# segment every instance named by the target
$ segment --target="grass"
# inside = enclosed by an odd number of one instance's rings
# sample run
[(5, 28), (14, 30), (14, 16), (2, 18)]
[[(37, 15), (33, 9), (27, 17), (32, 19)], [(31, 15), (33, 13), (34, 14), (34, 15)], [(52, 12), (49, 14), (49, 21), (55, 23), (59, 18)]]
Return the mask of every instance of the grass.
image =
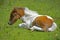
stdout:
[[(0, 0), (0, 40), (60, 40), (60, 0)], [(42, 15), (43, 14), (44, 15), (48, 15), (54, 18), (56, 23), (57, 23), (58, 27), (57, 28), (54, 32), (40, 32), (36, 31), (32, 32), (29, 30), (23, 28), (19, 28), (18, 25), (20, 22), (21, 24), (21, 20), (18, 20), (15, 24), (11, 26), (7, 24), (9, 20), (9, 17), (10, 13), (14, 7), (28, 7), (29, 9), (37, 11), (38, 13)]]

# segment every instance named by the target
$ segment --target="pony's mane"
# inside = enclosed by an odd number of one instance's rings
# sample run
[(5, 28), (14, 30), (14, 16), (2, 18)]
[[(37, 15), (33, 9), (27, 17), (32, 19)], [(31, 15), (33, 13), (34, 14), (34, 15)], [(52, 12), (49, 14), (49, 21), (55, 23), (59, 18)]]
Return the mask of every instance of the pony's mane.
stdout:
[(25, 6), (25, 11), (26, 13), (35, 14), (39, 14), (35, 11), (33, 11), (29, 9), (26, 7)]

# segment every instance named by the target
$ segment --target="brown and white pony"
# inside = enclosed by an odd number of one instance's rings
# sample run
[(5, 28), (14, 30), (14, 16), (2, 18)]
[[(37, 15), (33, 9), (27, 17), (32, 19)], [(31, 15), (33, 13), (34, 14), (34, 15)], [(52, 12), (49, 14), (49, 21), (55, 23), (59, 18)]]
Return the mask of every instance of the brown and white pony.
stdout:
[(57, 26), (53, 19), (54, 18), (49, 17), (51, 16), (43, 15), (38, 15), (38, 13), (34, 11), (32, 11), (27, 8), (14, 8), (11, 13), (10, 16), (10, 18), (8, 24), (11, 25), (15, 23), (18, 19), (20, 19), (24, 22), (20, 24), (19, 23), (19, 27), (23, 27), (33, 30), (31, 31), (35, 30), (46, 31), (54, 31), (55, 30)]

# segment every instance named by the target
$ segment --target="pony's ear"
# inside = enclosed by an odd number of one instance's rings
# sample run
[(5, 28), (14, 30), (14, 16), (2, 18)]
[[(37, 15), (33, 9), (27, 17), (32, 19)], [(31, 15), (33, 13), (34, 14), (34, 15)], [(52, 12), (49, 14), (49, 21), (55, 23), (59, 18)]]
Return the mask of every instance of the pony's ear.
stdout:
[(15, 6), (13, 10), (16, 10), (18, 8), (16, 7)]
[(14, 7), (15, 11), (17, 9), (26, 9), (23, 7)]
[(11, 12), (11, 14), (15, 12), (16, 12), (16, 8), (13, 8)]

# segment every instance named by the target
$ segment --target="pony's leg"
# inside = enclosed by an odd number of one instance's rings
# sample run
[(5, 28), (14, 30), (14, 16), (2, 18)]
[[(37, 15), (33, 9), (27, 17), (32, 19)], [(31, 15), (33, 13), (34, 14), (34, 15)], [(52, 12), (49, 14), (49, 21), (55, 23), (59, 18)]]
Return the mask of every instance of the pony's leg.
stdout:
[(19, 27), (26, 28), (27, 24), (26, 26), (26, 23), (21, 23), (23, 24), (19, 24)]
[(32, 32), (33, 31), (36, 30), (43, 31), (43, 29), (39, 27), (35, 26), (34, 26), (30, 28)]
[(26, 22), (27, 28), (28, 29), (30, 29), (31, 24), (30, 20)]
[(51, 27), (52, 28), (48, 28), (48, 31), (54, 31), (57, 27), (56, 23), (54, 22)]

